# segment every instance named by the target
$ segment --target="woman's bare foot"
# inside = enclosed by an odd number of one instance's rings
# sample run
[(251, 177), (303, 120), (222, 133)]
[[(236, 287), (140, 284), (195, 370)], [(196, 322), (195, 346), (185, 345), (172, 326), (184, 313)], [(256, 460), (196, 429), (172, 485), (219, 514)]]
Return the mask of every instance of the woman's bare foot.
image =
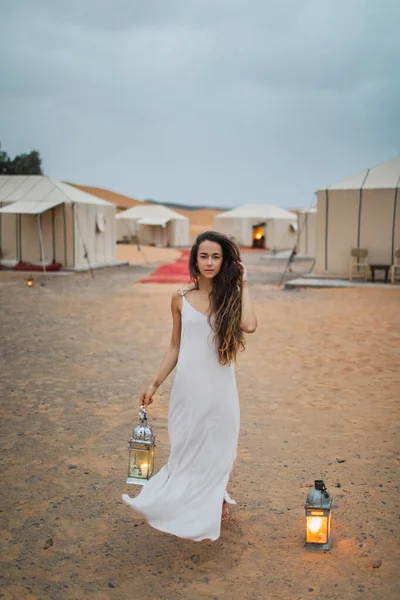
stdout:
[(221, 520), (224, 521), (228, 519), (229, 517), (229, 507), (225, 500), (223, 502), (222, 509), (222, 513)]

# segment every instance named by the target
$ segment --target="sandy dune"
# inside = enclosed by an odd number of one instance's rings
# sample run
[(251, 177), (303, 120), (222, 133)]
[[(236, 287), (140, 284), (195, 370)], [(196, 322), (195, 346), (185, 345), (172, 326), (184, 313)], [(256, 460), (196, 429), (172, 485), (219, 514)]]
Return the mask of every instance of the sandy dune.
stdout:
[(79, 189), (116, 205), (119, 210), (124, 209), (130, 208), (139, 204), (139, 205), (146, 204), (144, 202), (131, 197), (125, 196), (121, 194), (106, 189), (93, 186), (89, 186), (66, 182), (67, 183)]

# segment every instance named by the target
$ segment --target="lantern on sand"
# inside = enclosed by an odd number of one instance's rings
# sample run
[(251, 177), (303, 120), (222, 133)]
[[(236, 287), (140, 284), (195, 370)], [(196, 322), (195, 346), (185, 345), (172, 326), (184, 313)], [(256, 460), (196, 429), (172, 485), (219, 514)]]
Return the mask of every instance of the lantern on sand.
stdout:
[(325, 486), (323, 480), (316, 480), (314, 488), (309, 493), (305, 504), (306, 518), (306, 533), (305, 546), (311, 548), (325, 550), (329, 550), (331, 546), (331, 518), (332, 498)]
[(27, 280), (26, 282), (28, 286), (29, 287), (33, 287), (33, 286), (35, 282), (34, 278), (31, 275)]
[(154, 469), (155, 447), (155, 436), (147, 421), (146, 407), (142, 405), (139, 413), (140, 421), (138, 425), (134, 428), (133, 433), (129, 441), (129, 453), (128, 476), (126, 483), (144, 485), (147, 480), (151, 477)]

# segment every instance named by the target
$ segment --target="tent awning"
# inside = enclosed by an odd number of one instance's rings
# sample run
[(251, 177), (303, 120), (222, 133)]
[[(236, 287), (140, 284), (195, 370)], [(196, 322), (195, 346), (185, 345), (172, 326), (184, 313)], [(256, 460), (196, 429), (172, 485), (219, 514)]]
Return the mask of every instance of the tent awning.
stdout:
[(161, 218), (153, 217), (147, 216), (149, 217), (143, 217), (137, 220), (138, 224), (142, 225), (146, 225), (159, 226), (165, 227), (166, 225), (171, 219), (167, 217), (168, 218)]
[(31, 201), (19, 200), (8, 205), (0, 209), (0, 213), (17, 214), (31, 214), (35, 215), (40, 214), (63, 203), (63, 200), (59, 200), (35, 202)]

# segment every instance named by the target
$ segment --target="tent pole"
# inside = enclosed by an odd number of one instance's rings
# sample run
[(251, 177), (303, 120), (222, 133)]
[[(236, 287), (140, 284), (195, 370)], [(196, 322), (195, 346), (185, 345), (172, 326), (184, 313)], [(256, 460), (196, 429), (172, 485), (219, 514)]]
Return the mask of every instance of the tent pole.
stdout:
[(399, 176), (395, 190), (394, 201), (393, 216), (392, 237), (392, 261), (391, 259), (392, 264), (394, 263), (395, 241), (396, 220), (397, 206), (397, 196), (400, 183), (400, 178)]
[(22, 263), (22, 215), (20, 215), (18, 216), (19, 224), (19, 250), (20, 260)]
[[(290, 256), (289, 256), (280, 280), (278, 285), (279, 289), (283, 283), (286, 273), (291, 263), (292, 259), (294, 259), (297, 254), (302, 232), (306, 224), (306, 220), (305, 218), (302, 227), (298, 226), (298, 235), (296, 239), (296, 242), (292, 249)], [(314, 258), (310, 272), (314, 269), (315, 260)], [(308, 207), (311, 208), (312, 204)], [(298, 221), (299, 224), (299, 218)]]
[(362, 191), (370, 171), (370, 169), (367, 169), (367, 171), (363, 181), (360, 188), (359, 203), (358, 220), (357, 241), (357, 245), (358, 249), (360, 247), (361, 235), (361, 223), (362, 203)]
[(75, 203), (72, 203), (72, 237), (73, 257), (73, 266), (74, 270), (76, 266), (75, 263), (76, 258), (75, 243), (75, 224), (76, 226), (75, 219)]
[(66, 229), (66, 211), (65, 204), (64, 202), (62, 206), (63, 208), (63, 222), (64, 242), (64, 266), (67, 267), (67, 248)]
[(328, 269), (328, 237), (329, 215), (329, 200), (328, 189), (326, 189), (326, 204), (325, 225), (325, 270), (327, 273)]
[(306, 254), (308, 257), (308, 212), (306, 212), (305, 215), (305, 227), (306, 245)]
[(41, 214), (37, 214), (38, 226), (39, 238), (40, 244), (41, 260), (42, 264), (43, 272), (46, 272), (44, 256), (43, 239), (42, 235), (41, 218)]
[(19, 251), (20, 261), (22, 261), (22, 214), (18, 215), (18, 222), (19, 240)]
[(56, 251), (55, 232), (55, 208), (53, 208), (52, 211), (52, 241), (53, 261), (53, 265), (56, 261)]
[(94, 277), (94, 272), (91, 265), (89, 257), (89, 254), (80, 228), (79, 217), (77, 214), (76, 221), (79, 235), (83, 246), (84, 252), (84, 257), (87, 261), (89, 270), (92, 276), (93, 279)]
[[(0, 260), (1, 262), (2, 250), (2, 213), (0, 213)], [(3, 202), (1, 200), (0, 202), (0, 208), (4, 207), (3, 206)]]
[(15, 229), (16, 253), (16, 257), (18, 263), (20, 259), (19, 254), (18, 234), (18, 216), (16, 213), (15, 218), (15, 225), (16, 231)]

